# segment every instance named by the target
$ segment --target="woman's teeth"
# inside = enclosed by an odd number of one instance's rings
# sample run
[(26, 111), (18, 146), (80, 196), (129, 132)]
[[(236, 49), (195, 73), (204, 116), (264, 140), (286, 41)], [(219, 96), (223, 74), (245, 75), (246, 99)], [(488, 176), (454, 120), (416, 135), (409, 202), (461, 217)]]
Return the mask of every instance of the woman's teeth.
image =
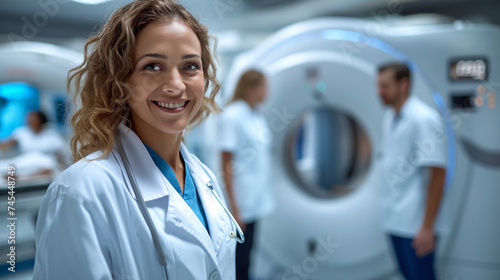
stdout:
[(162, 107), (167, 108), (173, 109), (182, 107), (184, 106), (186, 102), (178, 102), (170, 103), (156, 102), (156, 104)]

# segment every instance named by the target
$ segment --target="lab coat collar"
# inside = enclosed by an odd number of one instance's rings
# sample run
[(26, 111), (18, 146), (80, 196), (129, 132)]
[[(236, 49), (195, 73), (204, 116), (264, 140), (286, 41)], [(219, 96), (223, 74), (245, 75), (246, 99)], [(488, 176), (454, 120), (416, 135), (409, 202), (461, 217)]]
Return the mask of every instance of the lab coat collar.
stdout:
[(221, 206), (214, 196), (210, 187), (209, 189), (209, 184), (216, 184), (212, 180), (208, 171), (204, 169), (201, 162), (195, 157), (191, 155), (183, 143), (181, 143), (181, 152), (187, 163), (194, 181), (204, 209), (206, 216), (211, 239), (215, 253), (218, 253), (220, 249), (226, 233), (225, 231), (226, 221), (224, 218), (228, 218)]
[[(121, 140), (126, 154), (137, 181), (140, 182), (139, 187), (143, 197), (146, 202), (169, 195), (169, 192), (167, 186), (168, 182), (161, 173), (161, 172), (156, 166), (142, 142), (133, 130), (121, 123), (119, 127)], [(136, 200), (135, 194), (131, 188), (129, 183), (129, 191)]]
[[(224, 211), (209, 189), (208, 184), (213, 184), (212, 180), (197, 159), (189, 153), (185, 145), (181, 141), (180, 151), (189, 168), (201, 200), (207, 218), (210, 234), (195, 234), (206, 230), (201, 222), (195, 217), (188, 218), (186, 214), (191, 212), (187, 205), (170, 205), (168, 210), (179, 215), (177, 222), (182, 223), (187, 231), (196, 237), (199, 241), (206, 249), (216, 263), (217, 258), (216, 256), (220, 249), (225, 236), (225, 229), (226, 223), (222, 214)], [(179, 196), (178, 198), (182, 199), (175, 191), (169, 192), (169, 186), (174, 189), (156, 166), (144, 145), (135, 132), (122, 123), (119, 128), (122, 143), (137, 181), (145, 202), (170, 195)], [(129, 190), (135, 200), (136, 198), (130, 185)], [(208, 246), (211, 242), (213, 246)], [(176, 209), (169, 209), (173, 207)]]

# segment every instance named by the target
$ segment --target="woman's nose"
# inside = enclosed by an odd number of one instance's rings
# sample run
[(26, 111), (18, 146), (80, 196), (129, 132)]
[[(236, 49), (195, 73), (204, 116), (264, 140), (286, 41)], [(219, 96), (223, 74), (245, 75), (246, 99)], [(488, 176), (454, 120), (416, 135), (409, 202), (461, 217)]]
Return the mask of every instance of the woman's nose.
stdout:
[(181, 94), (185, 91), (186, 87), (183, 80), (181, 73), (176, 69), (173, 69), (167, 73), (164, 79), (162, 86), (162, 91), (168, 93), (176, 95), (180, 95)]

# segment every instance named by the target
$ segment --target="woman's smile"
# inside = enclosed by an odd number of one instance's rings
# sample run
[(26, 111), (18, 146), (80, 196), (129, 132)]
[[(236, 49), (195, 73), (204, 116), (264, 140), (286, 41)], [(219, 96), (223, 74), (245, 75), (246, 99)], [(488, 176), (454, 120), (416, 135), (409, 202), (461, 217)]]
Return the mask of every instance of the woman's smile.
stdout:
[(171, 113), (179, 113), (184, 111), (188, 105), (189, 104), (189, 100), (174, 100), (172, 101), (152, 101), (153, 104), (162, 111), (164, 112)]

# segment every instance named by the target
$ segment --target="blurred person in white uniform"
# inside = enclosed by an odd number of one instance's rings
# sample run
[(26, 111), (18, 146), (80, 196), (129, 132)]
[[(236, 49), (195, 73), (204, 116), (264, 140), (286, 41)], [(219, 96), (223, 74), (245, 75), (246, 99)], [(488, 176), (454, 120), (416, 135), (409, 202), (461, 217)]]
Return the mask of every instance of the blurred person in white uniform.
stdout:
[(236, 255), (236, 271), (238, 280), (248, 280), (251, 250), (253, 245), (255, 228), (259, 219), (272, 212), (275, 207), (270, 177), (272, 172), (270, 147), (272, 136), (264, 117), (258, 110), (258, 105), (263, 102), (267, 94), (267, 84), (265, 76), (258, 70), (248, 70), (240, 77), (233, 96), (219, 118), (218, 144), (222, 154), (222, 166), (226, 188), (233, 215), (244, 230), (246, 241), (242, 244), (237, 244)]
[(187, 126), (201, 121), (211, 112), (219, 110), (214, 100), (220, 86), (215, 77), (215, 66), (209, 43), (208, 30), (183, 7), (174, 0), (136, 0), (115, 11), (97, 34), (93, 35), (85, 45), (84, 62), (70, 72), (69, 84), (75, 88), (77, 109), (74, 113), (71, 121), (75, 134), (71, 142), (72, 151), (76, 162), (62, 173), (49, 187), (40, 207), (36, 228), (36, 252), (34, 272), (34, 280), (82, 279), (187, 280), (192, 279), (235, 280), (235, 223), (225, 208), (220, 187), (214, 174), (195, 156), (190, 153), (182, 142), (183, 133)]
[(384, 119), (383, 130), (383, 141), (382, 186), (383, 225), (384, 229), (391, 239), (400, 270), (407, 280), (434, 280), (434, 254), (437, 238), (440, 232), (440, 224), (436, 223), (442, 196), (447, 164), (446, 145), (446, 136), (440, 115), (434, 109), (427, 105), (414, 95), (410, 95), (411, 72), (405, 64), (399, 63), (391, 63), (380, 66), (378, 70), (378, 94), (383, 103), (391, 108)]
[(59, 132), (49, 125), (46, 114), (40, 111), (32, 111), (27, 114), (26, 121), (27, 125), (18, 128), (13, 131), (8, 140), (0, 143), (0, 149), (6, 151), (17, 146), (19, 155), (8, 159), (0, 160), (0, 166), (9, 165), (14, 165), (17, 169), (17, 176), (26, 178), (41, 175), (55, 175), (58, 171), (61, 160), (63, 150), (66, 144), (66, 142)]
[(37, 151), (49, 154), (60, 152), (64, 144), (64, 140), (60, 134), (56, 130), (49, 126), (47, 117), (43, 112), (37, 111), (33, 111), (28, 113), (26, 118), (27, 126), (20, 127), (14, 130), (8, 140), (0, 144), (0, 149), (5, 150), (11, 148), (17, 144), (19, 148), (19, 153), (25, 153), (33, 151)]

